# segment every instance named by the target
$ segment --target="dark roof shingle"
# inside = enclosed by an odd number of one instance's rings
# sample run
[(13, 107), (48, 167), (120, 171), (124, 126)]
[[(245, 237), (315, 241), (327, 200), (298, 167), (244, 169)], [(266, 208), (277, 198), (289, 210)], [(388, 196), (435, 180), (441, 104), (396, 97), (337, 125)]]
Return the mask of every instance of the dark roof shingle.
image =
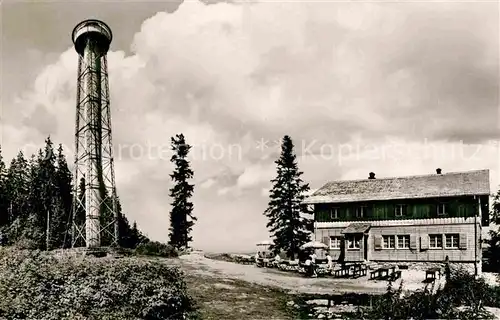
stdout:
[(439, 174), (373, 179), (334, 181), (326, 184), (311, 195), (306, 201), (306, 203), (333, 203), (401, 199), (425, 198), (438, 197), (444, 197), (468, 195), (490, 195), (489, 170), (475, 170), (477, 171), (457, 172)]

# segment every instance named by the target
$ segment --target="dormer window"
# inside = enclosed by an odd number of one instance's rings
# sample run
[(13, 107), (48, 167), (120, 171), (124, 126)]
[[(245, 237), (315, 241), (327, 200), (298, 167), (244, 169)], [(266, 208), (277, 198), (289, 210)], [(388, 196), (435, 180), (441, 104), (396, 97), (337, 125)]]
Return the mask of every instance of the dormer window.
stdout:
[(437, 206), (437, 212), (438, 216), (441, 216), (446, 215), (446, 204), (444, 203), (439, 203)]
[(339, 213), (340, 209), (337, 207), (335, 207), (330, 210), (330, 216), (331, 220), (338, 220), (340, 216)]
[(358, 218), (362, 218), (366, 216), (368, 207), (366, 206), (360, 206), (356, 208), (356, 217)]
[(464, 204), (460, 204), (458, 207), (458, 216), (461, 217), (466, 217), (466, 208)]
[(395, 216), (397, 217), (401, 217), (406, 215), (407, 213), (407, 206), (403, 204), (397, 204), (395, 207)]

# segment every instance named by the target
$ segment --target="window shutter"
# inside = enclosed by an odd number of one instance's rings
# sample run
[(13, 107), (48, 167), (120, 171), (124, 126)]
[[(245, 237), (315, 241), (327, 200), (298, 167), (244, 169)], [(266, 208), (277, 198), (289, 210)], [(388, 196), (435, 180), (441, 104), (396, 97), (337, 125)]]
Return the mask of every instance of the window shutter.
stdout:
[(323, 237), (323, 241), (321, 241), (329, 247), (330, 247), (330, 237)]
[(411, 234), (410, 237), (410, 249), (416, 249), (418, 248), (417, 243), (417, 239), (418, 239), (416, 234)]
[(459, 248), (462, 249), (467, 249), (467, 235), (466, 233), (462, 233), (460, 234), (459, 235)]
[(375, 250), (381, 250), (382, 248), (382, 236), (380, 235), (374, 235), (374, 246)]
[(420, 237), (421, 243), (421, 250), (428, 250), (429, 248), (429, 236), (427, 235), (423, 235)]

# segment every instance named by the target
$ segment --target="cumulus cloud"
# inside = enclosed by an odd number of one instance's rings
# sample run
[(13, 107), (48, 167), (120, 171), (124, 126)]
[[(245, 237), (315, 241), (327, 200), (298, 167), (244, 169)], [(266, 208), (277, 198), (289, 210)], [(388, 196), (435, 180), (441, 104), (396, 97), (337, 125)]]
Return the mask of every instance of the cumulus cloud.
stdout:
[[(287, 134), (293, 138), (304, 179), (315, 189), (328, 180), (342, 178), (364, 178), (371, 170), (381, 176), (433, 172), (436, 166), (448, 171), (489, 168), (498, 176), (498, 147), (487, 142), (498, 137), (498, 4), (422, 3), (318, 3), (296, 2), (205, 4), (187, 0), (173, 13), (161, 12), (146, 20), (134, 37), (130, 55), (114, 50), (108, 56), (118, 189), (128, 215), (155, 239), (165, 240), (168, 226), (170, 174), (170, 137), (182, 132), (193, 146), (191, 160), (195, 175), (195, 214), (199, 219), (194, 231), (196, 245), (215, 250), (247, 248), (267, 236), (263, 215), (267, 201), (264, 196), (274, 174), (275, 161), (280, 146), (273, 142)], [(3, 136), (9, 137), (5, 152), (11, 157), (19, 147), (40, 142), (49, 133), (72, 151), (77, 54), (69, 47), (55, 63), (48, 66), (34, 79), (32, 89), (18, 94), (4, 109)], [(428, 143), (439, 144), (439, 150), (461, 145), (470, 153), (474, 147), (470, 143), (481, 143), (484, 147), (475, 158), (422, 156)], [(382, 146), (393, 147), (392, 151), (380, 152)], [(495, 187), (500, 181), (491, 177)]]
[(202, 188), (207, 189), (211, 187), (216, 184), (216, 180), (211, 178), (206, 180), (199, 186)]
[(263, 183), (268, 184), (271, 179), (276, 175), (276, 170), (275, 166), (272, 162), (271, 164), (258, 164), (252, 165), (246, 168), (244, 172), (238, 177), (237, 182), (237, 186), (242, 189), (247, 188), (251, 188)]

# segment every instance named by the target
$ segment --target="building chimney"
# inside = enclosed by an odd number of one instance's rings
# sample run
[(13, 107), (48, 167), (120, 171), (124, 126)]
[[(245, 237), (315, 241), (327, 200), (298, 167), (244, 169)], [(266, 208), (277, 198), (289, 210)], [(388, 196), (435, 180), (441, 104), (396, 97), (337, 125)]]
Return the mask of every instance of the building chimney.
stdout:
[(436, 174), (441, 174), (441, 170), (442, 172), (441, 168), (437, 168), (436, 170)]
[(369, 174), (369, 178), (367, 179), (375, 179), (375, 173), (371, 172)]

